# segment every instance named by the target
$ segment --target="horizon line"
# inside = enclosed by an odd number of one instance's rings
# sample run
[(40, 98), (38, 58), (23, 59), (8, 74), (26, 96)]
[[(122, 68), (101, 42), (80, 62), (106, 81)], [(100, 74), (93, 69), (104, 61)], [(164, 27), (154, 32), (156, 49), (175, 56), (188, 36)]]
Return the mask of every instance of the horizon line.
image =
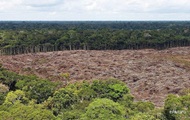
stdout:
[(166, 22), (179, 22), (177, 21), (182, 22), (190, 22), (190, 20), (0, 20), (0, 22), (18, 22), (16, 21), (21, 22), (161, 22), (159, 21), (163, 22), (161, 21)]

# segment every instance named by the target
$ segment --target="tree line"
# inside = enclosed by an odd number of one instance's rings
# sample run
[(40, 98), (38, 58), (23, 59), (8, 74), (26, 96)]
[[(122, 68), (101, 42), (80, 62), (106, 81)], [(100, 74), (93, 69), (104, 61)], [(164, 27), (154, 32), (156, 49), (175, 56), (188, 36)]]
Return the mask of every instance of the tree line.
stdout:
[(135, 49), (144, 49), (148, 48), (155, 49), (164, 49), (172, 47), (189, 46), (190, 44), (190, 22), (0, 22), (0, 55), (10, 55), (30, 53), (43, 52), (55, 51), (70, 50), (112, 50)]

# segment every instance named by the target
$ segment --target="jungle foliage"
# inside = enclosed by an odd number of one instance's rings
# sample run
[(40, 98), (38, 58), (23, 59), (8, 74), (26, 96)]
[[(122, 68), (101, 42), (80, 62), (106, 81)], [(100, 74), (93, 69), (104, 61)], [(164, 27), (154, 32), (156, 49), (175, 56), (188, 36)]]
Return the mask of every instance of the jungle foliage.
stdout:
[(190, 95), (188, 91), (186, 92), (184, 91), (182, 95), (170, 95), (166, 98), (164, 108), (156, 108), (153, 103), (146, 101), (134, 101), (134, 98), (131, 94), (129, 89), (126, 84), (119, 80), (113, 79), (101, 80), (85, 81), (73, 83), (65, 84), (58, 83), (36, 77), (37, 76), (25, 76), (16, 74), (5, 69), (0, 66), (0, 120), (119, 120), (184, 120), (189, 120), (190, 116)]
[(18, 22), (11, 21), (13, 22), (0, 22), (0, 53), (2, 54), (11, 55), (28, 53), (45, 52), (51, 51), (72, 50), (111, 50), (134, 49), (142, 49), (147, 48), (160, 49), (164, 49), (172, 47), (183, 46), (190, 46), (190, 22), (173, 22), (165, 21), (160, 22), (152, 21), (142, 22), (144, 21), (131, 22), (117, 21), (113, 22), (109, 21), (105, 22), (95, 22), (91, 21), (85, 22), (36, 22)]

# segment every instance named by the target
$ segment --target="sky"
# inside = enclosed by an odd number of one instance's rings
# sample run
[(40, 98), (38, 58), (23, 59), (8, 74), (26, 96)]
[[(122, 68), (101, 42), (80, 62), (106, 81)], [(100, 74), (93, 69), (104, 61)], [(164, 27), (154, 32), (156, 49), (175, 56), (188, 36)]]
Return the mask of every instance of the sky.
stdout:
[(20, 20), (22, 21), (27, 20), (31, 21), (35, 20), (40, 21), (131, 21), (162, 20), (190, 20), (190, 0), (0, 0), (0, 21), (13, 20)]

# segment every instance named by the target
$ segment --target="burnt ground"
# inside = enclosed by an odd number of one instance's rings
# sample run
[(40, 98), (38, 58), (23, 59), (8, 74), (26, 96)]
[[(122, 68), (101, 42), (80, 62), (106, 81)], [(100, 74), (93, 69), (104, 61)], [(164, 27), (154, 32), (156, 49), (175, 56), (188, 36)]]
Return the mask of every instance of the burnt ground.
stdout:
[(0, 56), (0, 63), (2, 63), (4, 67), (12, 71), (16, 72), (20, 74), (34, 74), (42, 78), (47, 78), (53, 81), (61, 81), (60, 73), (69, 73), (72, 81), (88, 80), (97, 79), (116, 78), (121, 80), (125, 82), (131, 90), (131, 92), (134, 96), (136, 100), (142, 100), (155, 102), (156, 106), (162, 106), (165, 98), (168, 94), (172, 93), (177, 94), (182, 90), (190, 87), (190, 47), (183, 47), (181, 48), (173, 48), (159, 51), (151, 49), (139, 50), (118, 50), (114, 51), (110, 50), (104, 51), (65, 51), (42, 53), (30, 54), (10, 56)]

